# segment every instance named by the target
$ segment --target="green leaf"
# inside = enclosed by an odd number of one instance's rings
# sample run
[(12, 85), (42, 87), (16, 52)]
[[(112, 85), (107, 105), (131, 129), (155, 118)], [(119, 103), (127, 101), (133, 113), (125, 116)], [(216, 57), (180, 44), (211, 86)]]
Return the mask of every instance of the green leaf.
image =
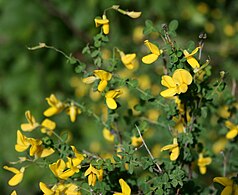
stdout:
[(172, 20), (169, 24), (169, 31), (175, 31), (178, 27), (179, 24), (177, 20)]
[(84, 71), (86, 67), (86, 64), (82, 63), (79, 64), (79, 65), (75, 67), (75, 71), (76, 73), (80, 73)]

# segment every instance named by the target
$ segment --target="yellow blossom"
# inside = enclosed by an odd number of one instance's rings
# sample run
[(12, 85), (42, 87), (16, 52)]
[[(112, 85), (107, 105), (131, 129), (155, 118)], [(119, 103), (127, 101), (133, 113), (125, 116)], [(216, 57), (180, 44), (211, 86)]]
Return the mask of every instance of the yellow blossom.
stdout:
[(171, 161), (174, 161), (178, 158), (180, 151), (177, 140), (177, 138), (174, 138), (173, 140), (173, 144), (170, 144), (165, 146), (161, 148), (161, 151), (168, 150), (170, 150), (171, 151), (170, 158)]
[(70, 117), (71, 122), (75, 122), (76, 120), (77, 115), (81, 113), (81, 110), (76, 106), (72, 103), (67, 110), (67, 113)]
[(193, 69), (197, 69), (200, 68), (200, 64), (198, 62), (193, 56), (197, 53), (200, 48), (201, 47), (198, 47), (196, 48), (190, 53), (189, 54), (187, 50), (184, 50), (183, 52), (185, 57), (188, 63)]
[(8, 182), (9, 185), (11, 186), (15, 186), (19, 184), (22, 180), (24, 175), (25, 167), (23, 167), (19, 170), (13, 167), (4, 166), (3, 168), (15, 174)]
[(45, 148), (42, 143), (42, 141), (37, 139), (31, 138), (29, 140), (31, 146), (30, 149), (30, 156), (35, 156), (37, 158), (43, 158), (48, 156), (54, 153), (55, 151), (51, 148)]
[(47, 101), (50, 106), (50, 108), (49, 108), (46, 110), (45, 110), (43, 114), (47, 117), (49, 117), (59, 113), (64, 109), (64, 104), (59, 100), (58, 100), (54, 94), (51, 94), (49, 98), (46, 98)]
[(183, 69), (178, 69), (173, 73), (172, 77), (171, 77), (167, 75), (162, 76), (161, 84), (166, 87), (168, 88), (160, 93), (161, 95), (162, 96), (168, 98), (168, 97), (172, 97), (176, 94), (184, 93), (187, 91), (188, 87), (192, 82), (192, 77), (190, 73), (187, 70)]
[(26, 150), (27, 150), (30, 145), (29, 140), (29, 138), (28, 138), (22, 134), (20, 130), (18, 130), (17, 133), (17, 142), (15, 146), (15, 150), (18, 152), (22, 152)]
[(49, 119), (45, 119), (41, 124), (41, 132), (43, 133), (47, 133), (47, 135), (51, 136), (53, 132), (53, 131), (56, 127), (56, 123), (53, 121)]
[(25, 116), (28, 122), (29, 123), (25, 123), (21, 124), (21, 129), (24, 131), (31, 131), (38, 127), (39, 125), (36, 121), (34, 117), (30, 112), (29, 110), (25, 112)]
[(226, 137), (228, 139), (232, 139), (236, 137), (238, 133), (238, 125), (236, 125), (229, 121), (227, 121), (226, 120), (225, 125), (229, 130), (229, 132), (227, 132)]
[(12, 192), (10, 195), (17, 195), (17, 193), (15, 190), (13, 191)]
[(92, 186), (95, 186), (97, 177), (101, 179), (99, 170), (98, 170), (95, 168), (90, 164), (90, 166), (86, 171), (84, 175), (84, 176), (88, 176), (88, 184)]
[(60, 159), (56, 162), (50, 165), (49, 166), (51, 170), (55, 176), (61, 179), (66, 180), (73, 175), (79, 171), (79, 167), (78, 169), (77, 164), (75, 167), (74, 163), (71, 158), (68, 158), (68, 163), (66, 164), (63, 159)]
[(103, 135), (106, 140), (110, 142), (113, 142), (115, 137), (115, 134), (114, 136), (115, 132), (114, 134), (113, 132), (106, 128), (104, 128), (103, 131)]
[(122, 63), (124, 64), (127, 69), (131, 70), (135, 68), (136, 66), (136, 55), (135, 53), (129, 54), (125, 54), (124, 52), (120, 51), (119, 52), (121, 59)]
[(141, 145), (142, 144), (142, 140), (141, 137), (132, 136), (131, 139), (131, 145), (135, 147), (137, 147)]
[(106, 16), (105, 14), (101, 17), (103, 18), (95, 18), (94, 20), (96, 27), (98, 27), (102, 25), (103, 33), (107, 35), (108, 33), (109, 35), (109, 28), (110, 30), (109, 25), (109, 21)]
[(144, 43), (149, 50), (150, 50), (151, 54), (149, 54), (145, 56), (142, 58), (142, 62), (146, 64), (150, 64), (156, 61), (163, 51), (159, 49), (156, 45), (152, 43), (147, 40), (145, 40)]
[(49, 188), (48, 187), (45, 183), (41, 182), (40, 181), (39, 186), (41, 190), (44, 194), (45, 195), (54, 195), (55, 194), (54, 191)]
[(98, 79), (100, 79), (100, 81), (98, 85), (98, 91), (101, 92), (105, 89), (108, 83), (108, 81), (110, 81), (112, 77), (112, 74), (106, 71), (102, 70), (94, 70), (94, 75), (96, 76), (90, 76), (86, 78), (83, 79), (83, 82), (87, 84), (90, 84), (94, 82)]
[(141, 16), (141, 12), (130, 11), (126, 11), (126, 15), (127, 15), (132, 18), (137, 18)]
[(112, 109), (116, 109), (117, 108), (117, 104), (115, 100), (114, 99), (118, 97), (122, 94), (121, 90), (112, 90), (108, 91), (105, 95), (106, 101), (106, 105), (107, 103), (108, 108)]
[[(71, 146), (72, 149), (74, 153), (74, 157), (70, 159), (72, 159), (73, 166), (78, 167), (79, 167), (79, 166), (84, 159), (84, 156), (78, 152), (76, 148), (74, 147), (76, 146)], [(67, 163), (69, 162), (66, 163), (68, 168), (69, 168), (69, 165)]]
[(199, 156), (198, 163), (199, 169), (201, 174), (205, 174), (207, 169), (206, 166), (210, 164), (211, 164), (212, 160), (210, 157), (208, 157), (204, 158), (202, 153), (200, 153)]
[(222, 192), (221, 191), (221, 195), (237, 195), (238, 193), (238, 185), (233, 182), (234, 181), (226, 177), (216, 177), (213, 179), (213, 183), (214, 182), (218, 183), (224, 186), (224, 188)]
[(131, 194), (131, 190), (129, 185), (121, 178), (119, 181), (122, 191), (123, 192), (117, 193), (119, 192), (116, 192), (112, 195), (130, 195)]

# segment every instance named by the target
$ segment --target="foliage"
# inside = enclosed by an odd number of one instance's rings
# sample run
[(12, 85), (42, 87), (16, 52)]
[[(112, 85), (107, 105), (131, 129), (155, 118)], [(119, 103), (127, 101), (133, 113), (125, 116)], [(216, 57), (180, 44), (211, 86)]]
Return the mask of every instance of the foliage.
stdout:
[[(117, 21), (115, 16), (110, 17), (112, 13), (125, 15), (124, 22), (134, 22), (140, 16), (140, 12), (128, 11), (119, 6), (114, 5), (108, 8), (95, 19), (96, 26), (100, 32), (94, 36), (79, 54), (67, 54), (56, 46), (52, 46), (42, 43), (34, 47), (28, 47), (29, 50), (39, 50), (40, 54), (38, 59), (43, 56), (49, 62), (51, 53), (66, 59), (64, 73), (57, 76), (66, 80), (71, 77), (71, 85), (75, 91), (74, 95), (63, 82), (58, 81), (51, 73), (36, 69), (36, 76), (50, 75), (45, 82), (30, 85), (28, 90), (33, 92), (29, 94), (19, 88), (23, 99), (29, 96), (35, 100), (33, 108), (43, 104), (42, 99), (43, 94), (34, 93), (34, 88), (39, 85), (43, 88), (49, 83), (56, 84), (57, 92), (45, 98), (50, 107), (44, 111), (43, 116), (31, 109), (25, 112), (27, 123), (22, 122), (21, 129), (17, 131), (17, 141), (15, 148), (17, 152), (23, 152), (17, 162), (12, 162), (12, 166), (3, 167), (16, 175), (9, 181), (9, 186), (17, 186), (33, 167), (40, 167), (43, 173), (36, 173), (39, 189), (46, 194), (62, 193), (89, 194), (112, 194), (118, 192), (125, 194), (204, 194), (220, 192), (226, 188), (231, 192), (237, 190), (236, 178), (237, 170), (237, 158), (233, 155), (237, 150), (237, 104), (234, 94), (234, 84), (232, 92), (226, 85), (227, 72), (214, 70), (210, 64), (214, 60), (203, 54), (206, 49), (206, 33), (200, 34), (198, 43), (186, 40), (186, 45), (176, 40), (182, 40), (176, 34), (181, 22), (173, 20), (167, 24), (159, 22), (155, 23), (150, 20), (145, 20), (144, 35), (137, 32), (134, 36), (136, 44), (129, 42), (125, 45), (115, 40), (120, 36), (112, 33), (113, 28), (117, 29)], [(17, 100), (10, 96), (5, 103), (6, 109)], [(9, 89), (5, 84), (5, 94), (10, 94)], [(75, 69), (76, 75), (72, 76), (71, 67)], [(26, 75), (34, 81), (33, 77), (28, 71)], [(211, 184), (214, 177), (215, 187)], [(27, 59), (24, 54), (21, 60)], [(58, 37), (62, 43), (63, 37)], [(145, 39), (145, 46), (141, 43)], [(14, 85), (11, 89), (17, 89)]]

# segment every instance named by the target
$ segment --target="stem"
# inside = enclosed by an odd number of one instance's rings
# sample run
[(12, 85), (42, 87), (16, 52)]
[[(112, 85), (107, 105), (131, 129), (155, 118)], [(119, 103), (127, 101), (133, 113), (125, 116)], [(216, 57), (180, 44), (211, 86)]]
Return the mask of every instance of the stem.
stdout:
[[(143, 138), (139, 129), (137, 125), (135, 125), (136, 128), (138, 132), (140, 137), (142, 140), (143, 144), (145, 147), (149, 155), (153, 161), (153, 163), (155, 159), (154, 158), (146, 144)], [(160, 166), (156, 163), (155, 164), (157, 167), (160, 174), (163, 172)]]
[(227, 162), (227, 158), (224, 152), (225, 151), (221, 151), (221, 153), (223, 157), (223, 176), (226, 177), (226, 172)]

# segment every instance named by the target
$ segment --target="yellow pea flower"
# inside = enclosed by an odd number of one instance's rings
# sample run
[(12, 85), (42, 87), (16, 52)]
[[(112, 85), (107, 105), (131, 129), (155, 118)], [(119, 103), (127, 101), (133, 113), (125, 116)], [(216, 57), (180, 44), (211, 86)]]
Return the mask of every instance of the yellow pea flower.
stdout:
[(114, 133), (109, 130), (110, 129), (104, 128), (103, 131), (103, 135), (106, 140), (110, 142), (113, 142), (115, 138), (115, 137)]
[(142, 140), (141, 137), (132, 136), (131, 139), (131, 145), (135, 147), (139, 146), (142, 144)]
[(161, 151), (169, 150), (171, 151), (170, 158), (171, 161), (175, 161), (178, 157), (180, 153), (180, 150), (178, 145), (177, 138), (174, 138), (173, 140), (173, 144), (170, 144), (165, 146), (161, 148)]
[(46, 98), (47, 101), (50, 106), (50, 108), (49, 108), (46, 110), (45, 110), (43, 114), (47, 117), (49, 117), (59, 113), (64, 109), (64, 104), (59, 100), (58, 100), (54, 94), (51, 94), (49, 98)]
[(77, 117), (77, 115), (81, 113), (81, 110), (76, 106), (72, 103), (67, 110), (67, 113), (70, 117), (71, 122), (75, 122)]
[(227, 132), (226, 137), (228, 139), (232, 139), (236, 137), (238, 133), (238, 125), (236, 125), (229, 121), (227, 121), (226, 120), (225, 125), (229, 130), (229, 132)]
[(91, 84), (92, 83), (98, 79), (100, 79), (100, 81), (98, 85), (98, 91), (101, 92), (105, 89), (108, 83), (108, 81), (110, 81), (112, 77), (112, 74), (106, 71), (102, 70), (94, 70), (94, 75), (96, 76), (91, 76), (83, 79), (83, 82), (87, 84)]
[(103, 33), (107, 35), (108, 33), (109, 35), (109, 28), (110, 30), (109, 25), (109, 21), (106, 16), (105, 14), (101, 17), (103, 18), (95, 18), (94, 20), (96, 27), (98, 27), (102, 25)]
[(144, 43), (149, 50), (150, 50), (151, 54), (149, 54), (145, 56), (142, 58), (142, 62), (146, 64), (150, 64), (156, 61), (161, 54), (162, 54), (163, 50), (160, 50), (156, 45), (152, 43), (147, 40), (145, 40)]
[[(68, 164), (65, 163), (63, 159), (60, 159), (56, 162), (50, 165), (49, 166), (50, 170), (52, 171), (55, 176), (61, 179), (66, 180), (80, 170), (75, 166), (74, 165), (72, 161), (72, 159), (68, 158)], [(66, 166), (68, 165), (69, 167)]]
[(45, 183), (41, 182), (40, 181), (39, 186), (41, 190), (44, 194), (45, 195), (54, 195), (55, 193), (52, 189), (48, 188), (48, 187)]
[(197, 69), (200, 68), (200, 65), (196, 59), (196, 58), (193, 57), (198, 51), (200, 48), (201, 47), (198, 47), (196, 48), (190, 53), (189, 54), (187, 50), (184, 50), (183, 52), (185, 57), (188, 63), (193, 69)]
[(213, 179), (213, 183), (214, 182), (218, 183), (224, 186), (224, 188), (222, 192), (221, 191), (221, 195), (237, 195), (238, 193), (238, 185), (233, 182), (234, 181), (226, 177), (216, 177)]
[(89, 168), (87, 169), (84, 175), (84, 176), (88, 176), (88, 184), (92, 186), (95, 186), (97, 177), (101, 179), (99, 170), (98, 170), (95, 168), (90, 164)]
[[(84, 160), (84, 156), (78, 152), (76, 148), (74, 147), (76, 146), (71, 146), (71, 147), (73, 151), (75, 156), (72, 158), (71, 157), (73, 165), (76, 166), (80, 165), (83, 160)], [(67, 163), (66, 162), (67, 166), (68, 167), (69, 167)]]
[(183, 69), (178, 69), (173, 73), (172, 77), (167, 75), (162, 76), (161, 84), (166, 87), (168, 88), (160, 93), (161, 95), (162, 96), (168, 98), (168, 97), (172, 97), (176, 94), (184, 93), (187, 91), (188, 87), (192, 82), (192, 77), (190, 73), (187, 70)]
[(119, 52), (121, 59), (122, 63), (124, 64), (127, 69), (132, 70), (135, 68), (136, 64), (136, 54), (134, 53), (130, 54), (126, 54), (123, 52), (119, 50)]
[(6, 170), (7, 170), (15, 174), (8, 182), (9, 185), (11, 186), (15, 186), (19, 184), (22, 180), (24, 175), (25, 167), (23, 167), (19, 170), (13, 167), (4, 166), (3, 168)]
[(126, 15), (127, 15), (132, 18), (137, 18), (141, 16), (141, 12), (130, 11), (126, 11)]
[(121, 90), (112, 90), (108, 91), (105, 95), (106, 101), (106, 105), (107, 103), (108, 108), (112, 109), (116, 109), (117, 108), (117, 104), (115, 100), (113, 99), (117, 98), (122, 94)]
[(201, 174), (205, 174), (207, 169), (206, 166), (210, 164), (211, 164), (212, 160), (210, 157), (208, 157), (204, 158), (202, 153), (200, 153), (199, 156), (198, 163), (199, 169)]
[(21, 124), (21, 129), (24, 131), (31, 131), (38, 127), (39, 125), (36, 121), (34, 117), (30, 112), (29, 110), (25, 112), (25, 116), (28, 122), (29, 123), (25, 123)]
[(52, 135), (53, 131), (56, 127), (56, 123), (53, 121), (49, 119), (45, 119), (41, 124), (41, 132), (44, 133), (45, 133), (50, 136)]
[(18, 130), (17, 133), (17, 142), (15, 146), (15, 150), (18, 152), (22, 152), (26, 150), (27, 150), (30, 145), (29, 138), (28, 138), (22, 134), (20, 130)]
[(117, 192), (112, 195), (130, 195), (131, 193), (131, 189), (129, 185), (121, 178), (120, 180), (119, 178), (120, 187), (121, 185), (122, 192), (117, 193), (119, 192)]
[(12, 192), (10, 195), (17, 195), (17, 193), (15, 190), (13, 191)]
[(72, 183), (68, 184), (66, 184), (67, 189), (66, 189), (64, 193), (66, 194), (64, 195), (81, 195), (81, 194), (78, 190), (78, 186)]
[(43, 144), (42, 146), (42, 142), (43, 141), (32, 138), (30, 138), (29, 141), (31, 145), (30, 150), (30, 156), (35, 156), (35, 158), (43, 158), (49, 156), (55, 152), (52, 148), (44, 148)]

